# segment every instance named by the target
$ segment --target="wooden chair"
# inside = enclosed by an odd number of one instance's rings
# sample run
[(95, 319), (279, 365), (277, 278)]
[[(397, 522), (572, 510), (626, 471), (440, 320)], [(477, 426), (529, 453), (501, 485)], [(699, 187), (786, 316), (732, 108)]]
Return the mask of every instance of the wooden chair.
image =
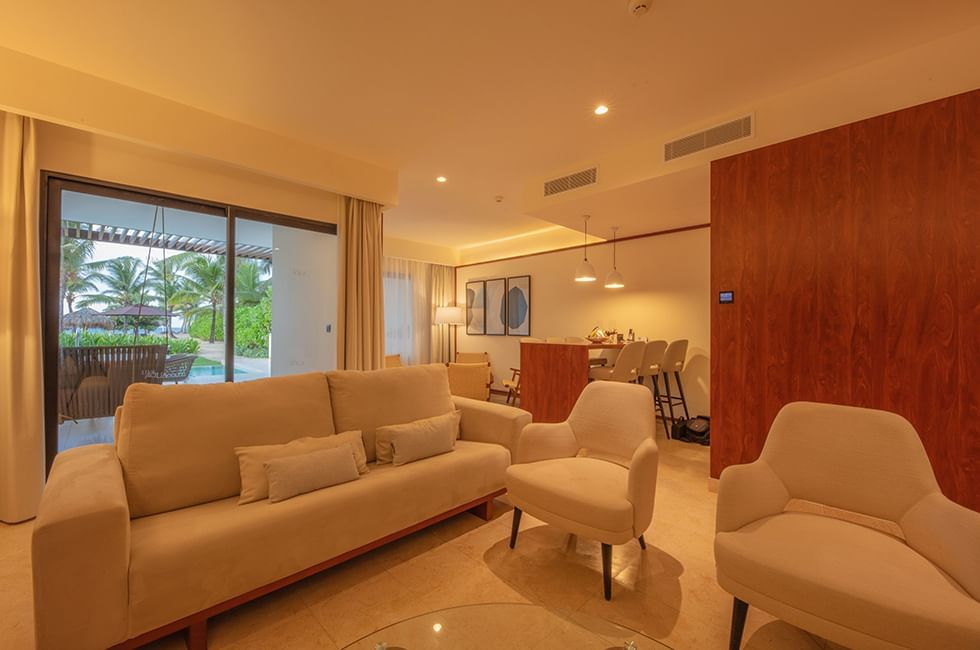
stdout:
[(384, 367), (389, 368), (402, 367), (403, 365), (401, 359), (400, 354), (394, 354), (392, 355), (386, 355), (384, 361)]
[(520, 382), (521, 372), (519, 368), (510, 368), (512, 375), (511, 380), (504, 380), (502, 383), (507, 390), (507, 395), (506, 402), (507, 404), (516, 406), (520, 395)]
[(489, 401), (491, 382), (490, 363), (448, 363), (448, 376), (451, 395), (485, 401)]

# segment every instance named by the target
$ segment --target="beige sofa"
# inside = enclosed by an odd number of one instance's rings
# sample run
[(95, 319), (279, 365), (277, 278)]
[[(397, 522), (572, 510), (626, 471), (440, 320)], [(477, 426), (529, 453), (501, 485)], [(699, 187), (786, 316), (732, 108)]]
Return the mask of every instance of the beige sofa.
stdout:
[[(530, 421), (530, 413), (510, 407), (450, 396), (445, 366), (427, 365), (366, 372), (340, 371), (283, 377), (233, 384), (160, 386), (141, 384), (132, 385), (116, 417), (116, 446), (96, 445), (65, 451), (56, 458), (41, 503), (32, 540), (36, 637), (39, 649), (134, 647), (181, 629), (188, 629), (191, 647), (206, 647), (206, 620), (213, 615), (458, 512), (473, 508), (488, 517), (493, 497), (503, 492), (505, 472), (521, 429)], [(447, 413), (456, 408), (462, 412), (461, 437), (454, 451), (398, 467), (374, 464), (360, 479), (273, 504), (266, 500), (239, 506), (240, 478), (234, 446), (283, 443), (304, 436), (324, 436), (355, 429), (362, 431), (369, 462), (374, 460), (374, 432), (377, 427)]]

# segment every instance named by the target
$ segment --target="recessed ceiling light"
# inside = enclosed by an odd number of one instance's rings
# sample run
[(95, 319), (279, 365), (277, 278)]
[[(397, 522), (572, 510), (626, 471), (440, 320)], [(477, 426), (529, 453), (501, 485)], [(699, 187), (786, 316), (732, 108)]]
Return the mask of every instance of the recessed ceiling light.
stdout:
[(594, 110), (594, 114), (598, 116), (605, 115), (609, 110), (608, 106), (603, 104), (599, 104)]
[(436, 176), (436, 181), (440, 183), (445, 183), (447, 180), (448, 179), (444, 176), (438, 176), (437, 178)]

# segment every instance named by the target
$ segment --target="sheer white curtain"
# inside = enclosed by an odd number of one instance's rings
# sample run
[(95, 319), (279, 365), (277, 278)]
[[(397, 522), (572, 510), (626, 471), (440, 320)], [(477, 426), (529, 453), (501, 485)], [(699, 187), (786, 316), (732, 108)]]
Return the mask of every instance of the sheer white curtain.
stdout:
[(452, 267), (385, 256), (383, 266), (385, 341), (385, 354), (399, 354), (404, 364), (434, 363), (447, 361), (445, 326), (434, 325), (435, 307), (451, 304), (454, 292), (454, 271)]

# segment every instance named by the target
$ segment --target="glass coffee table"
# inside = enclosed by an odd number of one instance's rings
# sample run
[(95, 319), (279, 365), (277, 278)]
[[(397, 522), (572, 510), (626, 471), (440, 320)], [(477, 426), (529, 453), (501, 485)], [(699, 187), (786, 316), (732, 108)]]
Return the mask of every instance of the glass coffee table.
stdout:
[(670, 650), (668, 646), (637, 632), (602, 619), (574, 612), (530, 604), (508, 603), (491, 603), (462, 606), (440, 610), (410, 618), (380, 629), (350, 644), (345, 650), (419, 650), (432, 648), (473, 649), (527, 649)]

